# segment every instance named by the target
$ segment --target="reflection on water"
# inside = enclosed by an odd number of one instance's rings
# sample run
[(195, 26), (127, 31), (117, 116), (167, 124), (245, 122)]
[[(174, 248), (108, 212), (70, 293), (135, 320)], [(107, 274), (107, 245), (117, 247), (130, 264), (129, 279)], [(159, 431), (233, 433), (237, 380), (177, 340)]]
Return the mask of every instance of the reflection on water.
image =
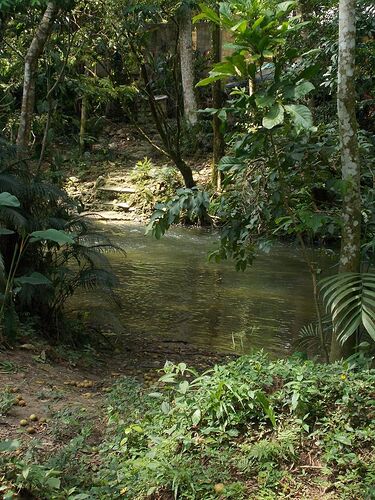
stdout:
[[(289, 353), (301, 327), (314, 318), (310, 277), (298, 249), (292, 246), (279, 245), (269, 254), (259, 256), (252, 267), (243, 273), (235, 271), (233, 263), (225, 262), (219, 264), (207, 261), (207, 253), (215, 246), (216, 235), (206, 231), (180, 228), (172, 229), (160, 242), (144, 235), (144, 228), (131, 226), (106, 226), (104, 231), (109, 232), (113, 241), (123, 246), (127, 253), (126, 259), (118, 253), (109, 257), (120, 282), (119, 290), (123, 303), (120, 311), (116, 312), (126, 332), (137, 335), (157, 337), (164, 340), (184, 341), (216, 350), (232, 350), (234, 343), (236, 352), (248, 352), (255, 348), (264, 348), (275, 356)], [(90, 310), (90, 297), (83, 297), (79, 307)], [(104, 303), (100, 305), (105, 309), (108, 305)]]

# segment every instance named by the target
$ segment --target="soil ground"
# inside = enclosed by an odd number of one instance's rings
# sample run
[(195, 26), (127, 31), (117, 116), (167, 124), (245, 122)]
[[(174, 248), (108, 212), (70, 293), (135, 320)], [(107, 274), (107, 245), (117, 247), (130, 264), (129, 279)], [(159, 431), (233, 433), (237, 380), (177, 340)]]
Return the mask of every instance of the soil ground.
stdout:
[[(146, 388), (158, 379), (161, 375), (160, 371), (167, 360), (177, 363), (183, 361), (201, 370), (209, 368), (215, 363), (228, 360), (231, 356), (210, 353), (185, 344), (169, 342), (159, 343), (148, 340), (132, 342), (131, 348), (116, 348), (115, 352), (87, 350), (75, 351), (62, 346), (54, 348), (43, 343), (34, 342), (24, 344), (14, 349), (0, 352), (0, 393), (9, 392), (14, 396), (14, 404), (5, 415), (0, 415), (0, 441), (7, 439), (19, 439), (26, 446), (38, 442), (44, 453), (49, 453), (64, 445), (72, 437), (67, 429), (61, 430), (61, 417), (66, 410), (84, 412), (84, 422), (92, 424), (96, 431), (89, 437), (92, 445), (99, 443), (105, 428), (106, 395), (119, 376), (132, 376), (140, 380)], [(36, 415), (39, 419), (34, 422), (29, 419), (30, 415)], [(21, 420), (27, 420), (27, 426), (20, 425)]]

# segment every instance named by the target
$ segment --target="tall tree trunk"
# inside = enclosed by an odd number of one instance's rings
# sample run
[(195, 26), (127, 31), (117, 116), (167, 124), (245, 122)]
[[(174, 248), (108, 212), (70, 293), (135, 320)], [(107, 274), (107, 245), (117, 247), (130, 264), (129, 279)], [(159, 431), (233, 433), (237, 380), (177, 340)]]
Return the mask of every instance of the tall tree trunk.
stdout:
[(30, 45), (25, 58), (24, 72), (23, 91), (20, 120), (17, 138), (17, 146), (21, 149), (26, 149), (28, 145), (30, 138), (32, 118), (34, 109), (35, 99), (35, 85), (38, 62), (52, 29), (53, 24), (58, 11), (58, 8), (55, 2), (48, 2), (46, 9), (41, 20)]
[[(213, 118), (213, 154), (211, 174), (212, 184), (219, 192), (221, 189), (221, 174), (218, 169), (218, 165), (221, 159), (224, 155), (225, 147), (224, 137), (221, 128), (221, 121), (216, 113)], [(212, 29), (212, 41), (213, 63), (217, 63), (221, 61), (221, 31), (220, 26), (214, 25)], [(223, 104), (222, 88), (221, 80), (213, 83), (212, 88), (212, 96), (213, 108), (218, 109), (222, 108)]]
[[(341, 155), (342, 177), (344, 185), (344, 196), (342, 214), (342, 222), (341, 245), (339, 272), (360, 272), (360, 264), (361, 220), (360, 175), (360, 168), (357, 137), (357, 126), (355, 104), (355, 38), (356, 34), (355, 17), (355, 0), (340, 0), (339, 7), (339, 46), (337, 103), (341, 149)], [(330, 358), (333, 361), (346, 357), (353, 353), (355, 345), (355, 334), (342, 346), (334, 334), (332, 340)]]
[(197, 123), (197, 104), (194, 89), (194, 67), (192, 47), (192, 31), (191, 10), (189, 6), (184, 4), (180, 7), (179, 14), (179, 47), (182, 85), (184, 108), (184, 115), (188, 124), (192, 126)]

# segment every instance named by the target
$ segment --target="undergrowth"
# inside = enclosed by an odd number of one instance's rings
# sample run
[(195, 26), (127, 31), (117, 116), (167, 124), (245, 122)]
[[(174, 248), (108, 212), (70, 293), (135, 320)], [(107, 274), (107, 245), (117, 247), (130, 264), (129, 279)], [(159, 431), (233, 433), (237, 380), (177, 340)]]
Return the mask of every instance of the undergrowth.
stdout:
[[(242, 357), (226, 365), (218, 365), (203, 374), (199, 374), (184, 364), (166, 364), (160, 380), (150, 392), (131, 378), (120, 378), (108, 396), (107, 431), (101, 445), (93, 450), (89, 448), (83, 432), (77, 435), (66, 447), (66, 455), (77, 461), (76, 472), (62, 450), (55, 459), (39, 464), (35, 454), (32, 460), (33, 478), (37, 466), (44, 479), (45, 490), (38, 485), (37, 498), (60, 499), (115, 499), (119, 498), (160, 500), (179, 499), (280, 499), (284, 498), (363, 499), (375, 498), (375, 461), (374, 454), (375, 432), (375, 370), (371, 369), (365, 359), (360, 357), (341, 363), (323, 365), (295, 358), (287, 360), (269, 361), (265, 354)], [(35, 492), (35, 486), (22, 471), (31, 465), (7, 451), (0, 458), (0, 470), (4, 470), (7, 491), (21, 489)]]

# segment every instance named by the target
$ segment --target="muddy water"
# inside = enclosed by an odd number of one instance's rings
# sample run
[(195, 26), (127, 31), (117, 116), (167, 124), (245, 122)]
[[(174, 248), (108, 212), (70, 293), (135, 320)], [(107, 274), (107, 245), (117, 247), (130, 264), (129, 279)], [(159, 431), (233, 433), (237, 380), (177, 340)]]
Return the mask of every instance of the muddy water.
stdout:
[[(262, 347), (276, 357), (290, 354), (301, 327), (314, 318), (310, 277), (298, 249), (294, 246), (278, 245), (268, 254), (259, 255), (252, 267), (244, 272), (236, 272), (232, 263), (224, 262), (219, 264), (207, 261), (207, 253), (215, 247), (218, 236), (208, 231), (179, 228), (173, 229), (160, 242), (145, 236), (143, 227), (120, 225), (105, 225), (104, 229), (114, 242), (123, 246), (127, 253), (125, 260), (120, 254), (110, 254), (111, 263), (120, 281), (118, 291), (122, 299), (122, 307), (118, 310), (110, 308), (100, 299), (95, 305), (96, 314), (110, 318), (113, 312), (129, 337), (137, 336), (157, 338), (164, 341), (182, 341), (212, 350), (246, 353)], [(82, 297), (80, 305), (93, 311), (91, 299)]]

